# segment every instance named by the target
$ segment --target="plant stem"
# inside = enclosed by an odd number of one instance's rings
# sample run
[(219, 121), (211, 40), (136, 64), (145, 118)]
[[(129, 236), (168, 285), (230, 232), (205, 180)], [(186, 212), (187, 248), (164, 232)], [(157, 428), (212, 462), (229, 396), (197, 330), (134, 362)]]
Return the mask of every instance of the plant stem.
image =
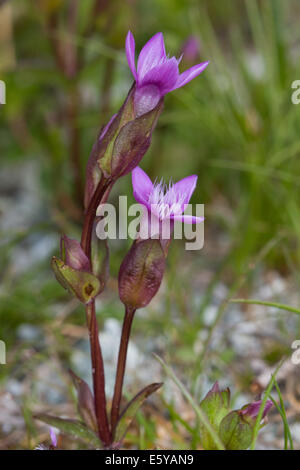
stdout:
[(102, 177), (94, 194), (93, 195), (87, 210), (85, 214), (85, 218), (82, 233), (81, 240), (81, 244), (82, 248), (89, 259), (91, 259), (91, 245), (93, 226), (96, 215), (96, 212), (99, 205), (103, 200), (104, 197), (107, 198), (110, 190), (113, 184), (113, 181), (109, 179), (105, 179), (102, 175)]
[(261, 422), (263, 416), (263, 412), (265, 408), (267, 400), (272, 390), (276, 380), (276, 376), (281, 367), (286, 359), (284, 357), (279, 363), (274, 372), (271, 376), (271, 378), (267, 387), (264, 393), (264, 396), (262, 400), (253, 430), (252, 442), (250, 448), (250, 450), (254, 450), (255, 448), (257, 438), (259, 430), (260, 430)]
[(238, 303), (251, 304), (265, 306), (277, 308), (283, 310), (284, 310), (295, 313), (299, 315), (300, 313), (300, 309), (298, 308), (287, 305), (274, 302), (265, 301), (248, 299), (231, 299), (230, 302), (233, 303)]
[[(95, 302), (93, 299), (90, 304), (86, 306), (86, 314), (90, 340), (93, 384), (96, 416), (97, 418), (99, 437), (107, 448), (111, 443), (111, 434), (109, 426), (106, 403), (104, 366), (101, 348), (99, 340), (98, 327), (95, 309)], [(82, 233), (81, 242), (82, 249), (91, 261), (91, 244), (94, 222), (98, 205), (106, 199), (112, 186), (112, 181), (102, 177), (86, 211)]]
[(117, 424), (119, 418), (120, 410), (120, 404), (122, 396), (122, 392), (123, 386), (127, 355), (129, 339), (131, 330), (132, 323), (134, 316), (136, 310), (125, 306), (125, 315), (123, 323), (122, 331), (119, 350), (117, 369), (116, 376), (114, 392), (111, 413), (111, 424), (112, 434), (114, 434), (115, 428)]
[(102, 353), (99, 338), (98, 327), (95, 310), (95, 301), (93, 300), (86, 308), (87, 323), (89, 331), (91, 355), (94, 396), (95, 407), (98, 427), (99, 437), (105, 446), (109, 446), (111, 442), (111, 435), (109, 427), (106, 404), (105, 385), (104, 367)]

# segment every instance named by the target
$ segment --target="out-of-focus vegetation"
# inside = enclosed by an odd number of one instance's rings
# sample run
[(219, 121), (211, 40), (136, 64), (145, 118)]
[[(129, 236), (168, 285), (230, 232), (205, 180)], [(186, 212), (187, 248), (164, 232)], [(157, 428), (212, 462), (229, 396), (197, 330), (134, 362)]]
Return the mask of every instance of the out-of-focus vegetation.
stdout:
[[(29, 447), (41, 439), (32, 416), (33, 410), (47, 404), (47, 395), (39, 389), (37, 367), (53, 361), (54, 375), (62, 376), (72, 360), (73, 351), (85, 336), (83, 311), (57, 284), (50, 271), (49, 257), (57, 252), (60, 232), (79, 238), (82, 219), (82, 196), (86, 163), (98, 130), (118, 110), (133, 80), (125, 59), (124, 44), (128, 28), (135, 34), (137, 52), (157, 30), (164, 33), (167, 51), (179, 57), (186, 38), (192, 35), (199, 41), (199, 54), (194, 63), (210, 59), (210, 64), (204, 73), (187, 86), (168, 95), (151, 147), (142, 164), (151, 177), (162, 176), (176, 180), (193, 173), (200, 175), (193, 201), (205, 203), (205, 248), (199, 253), (185, 253), (180, 242), (173, 243), (168, 261), (168, 272), (161, 296), (149, 312), (137, 316), (134, 333), (149, 338), (144, 352), (158, 351), (169, 358), (197, 397), (206, 385), (203, 375), (234, 381), (237, 390), (259, 392), (255, 385), (255, 373), (247, 356), (242, 367), (233, 365), (238, 354), (230, 344), (211, 343), (231, 297), (259, 297), (254, 291), (277, 276), (287, 281), (284, 302), (297, 301), (300, 228), (300, 145), (298, 138), (300, 123), (300, 107), (291, 103), (291, 83), (300, 77), (299, 21), (300, 7), (298, 0), (231, 0), (226, 2), (218, 0), (113, 0), (40, 0), (34, 3), (20, 0), (16, 2), (0, 1), (0, 79), (6, 82), (6, 104), (0, 107), (0, 147), (2, 172), (0, 178), (0, 256), (1, 276), (0, 299), (0, 338), (7, 343), (8, 363), (0, 369), (1, 386), (4, 391), (20, 385), (18, 400), (23, 417), (13, 434), (13, 439), (3, 437), (3, 447)], [(159, 439), (175, 447), (197, 448), (195, 432), (189, 423), (191, 410), (183, 408), (183, 416), (174, 402), (164, 395), (156, 405), (162, 411), (139, 413), (137, 427), (128, 438), (128, 445), (146, 448), (156, 446)], [(261, 340), (260, 358), (271, 367), (290, 352), (290, 343), (300, 335), (300, 325), (293, 313), (281, 312), (276, 319), (276, 334), (270, 329), (270, 341)], [(107, 319), (121, 320), (122, 312), (116, 298), (116, 275), (130, 241), (112, 242), (110, 293), (97, 305), (101, 328)], [(116, 202), (118, 194), (126, 194), (132, 199), (130, 175), (118, 182), (111, 199)], [(70, 383), (62, 379), (69, 402), (73, 399)], [(216, 312), (213, 322), (207, 324), (207, 313), (213, 304)], [(192, 65), (183, 57), (182, 70)], [(293, 319), (292, 335), (287, 325)], [(37, 327), (36, 331), (28, 330), (28, 325)], [(267, 309), (261, 308), (262, 319)]]

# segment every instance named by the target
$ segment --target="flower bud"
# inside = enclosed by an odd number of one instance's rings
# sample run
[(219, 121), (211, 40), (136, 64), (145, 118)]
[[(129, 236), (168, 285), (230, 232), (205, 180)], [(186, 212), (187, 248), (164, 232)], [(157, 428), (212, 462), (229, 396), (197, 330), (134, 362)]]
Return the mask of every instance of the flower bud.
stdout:
[[(230, 410), (230, 389), (220, 390), (217, 381), (200, 404), (201, 409), (204, 411), (211, 425), (218, 435), (227, 450), (245, 450), (250, 446), (252, 438), (253, 430), (259, 411), (262, 402), (261, 400), (246, 405), (240, 410)], [(200, 435), (202, 447), (206, 450), (215, 450), (216, 446), (210, 434), (202, 424), (200, 426)], [(272, 403), (269, 399), (266, 403), (261, 419), (264, 419), (272, 406)]]
[(252, 429), (250, 425), (238, 411), (231, 411), (228, 415), (224, 417), (220, 424), (219, 433), (220, 438), (225, 446), (226, 450), (246, 450), (250, 446), (252, 438)]
[(61, 237), (61, 253), (62, 259), (66, 265), (76, 270), (85, 271), (90, 272), (90, 262), (88, 258), (82, 249), (80, 244), (77, 240), (69, 238), (65, 235)]
[[(217, 381), (212, 388), (207, 394), (200, 404), (201, 409), (204, 411), (210, 423), (216, 432), (218, 433), (220, 424), (223, 418), (229, 413), (230, 409), (230, 391), (228, 387), (226, 390), (220, 390), (218, 383)], [(200, 436), (202, 447), (206, 450), (214, 450), (216, 449), (214, 441), (209, 433), (205, 427), (201, 423), (200, 428)]]
[[(239, 412), (250, 424), (254, 424), (259, 413), (260, 408), (262, 403), (262, 399), (257, 401), (253, 402), (244, 406)], [(273, 404), (271, 400), (267, 400), (263, 411), (262, 418), (263, 419), (265, 419)]]
[(159, 289), (163, 276), (165, 268), (165, 257), (159, 240), (148, 239), (134, 242), (130, 250), (124, 259), (120, 268), (119, 275), (119, 295), (122, 302), (128, 307), (135, 309), (141, 308), (148, 305)]
[[(221, 422), (219, 430), (219, 435), (227, 450), (246, 450), (250, 446), (252, 439), (253, 429), (262, 403), (262, 399), (244, 406), (241, 410), (235, 410), (228, 414)], [(272, 407), (273, 405), (271, 400), (267, 400), (262, 416), (263, 420)]]

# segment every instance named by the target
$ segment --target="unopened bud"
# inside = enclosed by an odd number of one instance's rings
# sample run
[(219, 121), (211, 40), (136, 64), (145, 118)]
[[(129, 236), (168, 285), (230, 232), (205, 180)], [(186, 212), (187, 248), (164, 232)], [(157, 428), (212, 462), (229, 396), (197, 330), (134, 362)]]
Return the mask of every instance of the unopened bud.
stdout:
[[(217, 381), (212, 388), (207, 394), (200, 404), (201, 409), (204, 411), (210, 423), (214, 430), (218, 433), (220, 424), (223, 418), (229, 413), (230, 409), (230, 391), (228, 388), (225, 390), (220, 390), (218, 383)], [(215, 450), (216, 448), (215, 443), (211, 435), (201, 423), (200, 428), (200, 436), (202, 447), (206, 450)]]
[(74, 269), (82, 271), (90, 272), (90, 262), (88, 258), (82, 249), (80, 243), (76, 240), (68, 237), (65, 235), (61, 237), (61, 257), (65, 264)]
[(252, 438), (252, 428), (250, 425), (238, 411), (231, 411), (228, 415), (224, 417), (220, 424), (219, 433), (220, 438), (225, 446), (226, 450), (246, 450), (250, 446)]
[(123, 261), (119, 273), (119, 295), (122, 302), (128, 307), (135, 309), (141, 308), (148, 305), (157, 292), (162, 281), (165, 268), (165, 257), (159, 240), (148, 239), (134, 242), (130, 250)]
[[(262, 403), (262, 399), (257, 401), (253, 402), (246, 405), (239, 411), (240, 413), (250, 424), (255, 423), (257, 417)], [(263, 419), (265, 419), (273, 404), (271, 400), (267, 400), (263, 411), (262, 418)]]

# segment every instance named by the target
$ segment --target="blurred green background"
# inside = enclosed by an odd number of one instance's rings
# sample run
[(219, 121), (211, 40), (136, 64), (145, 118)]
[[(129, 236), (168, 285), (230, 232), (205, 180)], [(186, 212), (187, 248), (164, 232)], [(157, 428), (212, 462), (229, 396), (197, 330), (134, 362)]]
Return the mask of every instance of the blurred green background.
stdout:
[[(147, 336), (149, 341), (143, 352), (159, 351), (173, 364), (195, 394), (200, 396), (207, 384), (207, 377), (220, 379), (246, 394), (261, 389), (256, 383), (256, 370), (251, 361), (251, 350), (243, 356), (241, 368), (239, 353), (230, 341), (231, 323), (221, 323), (231, 297), (262, 298), (289, 303), (298, 302), (300, 219), (300, 145), (298, 137), (300, 125), (300, 108), (291, 102), (292, 82), (300, 78), (299, 27), (300, 3), (296, 0), (189, 0), (86, 0), (82, 1), (40, 0), (34, 3), (21, 0), (17, 2), (0, 1), (0, 79), (6, 82), (6, 104), (0, 108), (0, 223), (1, 237), (0, 338), (6, 341), (8, 360), (0, 368), (2, 392), (12, 394), (17, 403), (16, 417), (21, 415), (19, 424), (3, 426), (3, 448), (33, 446), (40, 432), (32, 417), (33, 409), (50, 405), (47, 396), (38, 389), (37, 366), (56, 360), (55, 374), (60, 376), (72, 360), (72, 351), (85, 336), (83, 311), (56, 282), (50, 270), (49, 258), (58, 252), (59, 235), (64, 232), (73, 237), (80, 237), (85, 166), (98, 131), (120, 107), (132, 82), (123, 45), (129, 28), (134, 34), (137, 52), (157, 30), (164, 33), (167, 52), (178, 57), (182, 52), (186, 40), (192, 36), (197, 40), (199, 50), (192, 59), (183, 57), (180, 70), (208, 59), (211, 63), (202, 75), (183, 88), (166, 96), (165, 108), (142, 166), (151, 176), (178, 179), (193, 173), (200, 175), (192, 201), (205, 204), (205, 246), (200, 253), (184, 253), (181, 242), (173, 243), (168, 261), (168, 273), (158, 301), (136, 320), (134, 337)], [(249, 314), (260, 338), (255, 353), (266, 367), (273, 366), (285, 353), (289, 354), (291, 341), (300, 337), (300, 323), (289, 313), (260, 310), (258, 321), (250, 307), (238, 311), (246, 323)], [(174, 446), (197, 447), (197, 440), (189, 426), (189, 417), (179, 416), (175, 401), (166, 396), (156, 406), (168, 412), (168, 426), (139, 413), (137, 429), (129, 439), (129, 444), (149, 449), (160, 438), (160, 425)], [(119, 265), (131, 242), (117, 241), (111, 244), (111, 280), (108, 291), (98, 305), (100, 328), (111, 319), (121, 322), (123, 311), (117, 299), (116, 280)], [(126, 194), (133, 201), (129, 174), (118, 182), (110, 199), (116, 202), (119, 194)], [(293, 396), (289, 401), (296, 421), (300, 401)], [(73, 402), (69, 383), (66, 401)], [(212, 320), (207, 319), (213, 307)]]

